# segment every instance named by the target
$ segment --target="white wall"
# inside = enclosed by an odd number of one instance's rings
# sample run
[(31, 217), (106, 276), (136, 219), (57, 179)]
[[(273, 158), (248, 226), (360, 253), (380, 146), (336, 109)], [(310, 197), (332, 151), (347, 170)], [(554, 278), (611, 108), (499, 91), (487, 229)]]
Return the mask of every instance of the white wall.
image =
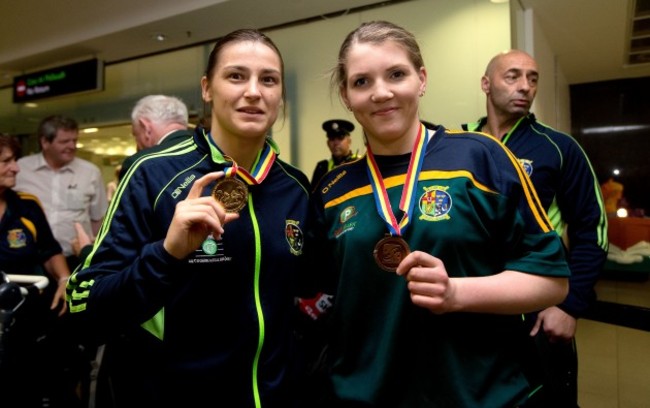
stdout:
[(513, 2), (513, 27), (517, 27), (513, 31), (513, 43), (515, 48), (523, 49), (536, 59), (540, 75), (537, 96), (531, 109), (535, 114), (538, 120), (562, 132), (570, 133), (571, 129), (570, 106), (570, 97), (569, 86), (561, 67), (557, 62), (556, 56), (551, 48), (543, 31), (537, 21), (533, 10), (529, 9), (525, 10), (520, 7), (517, 2)]

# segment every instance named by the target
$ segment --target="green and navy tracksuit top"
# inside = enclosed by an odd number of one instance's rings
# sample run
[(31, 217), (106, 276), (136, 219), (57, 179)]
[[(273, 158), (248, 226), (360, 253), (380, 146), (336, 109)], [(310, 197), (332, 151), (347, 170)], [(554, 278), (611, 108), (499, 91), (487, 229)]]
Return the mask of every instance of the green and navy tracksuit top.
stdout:
[[(194, 406), (276, 407), (289, 405), (290, 391), (287, 387), (291, 352), (292, 320), (298, 275), (309, 272), (302, 267), (303, 237), (309, 206), (309, 181), (301, 171), (276, 158), (262, 184), (249, 186), (248, 204), (240, 211), (240, 217), (226, 225), (222, 240), (207, 239), (199, 249), (186, 259), (176, 260), (164, 250), (163, 243), (177, 203), (186, 197), (194, 181), (208, 173), (221, 170), (229, 164), (204, 129), (197, 128), (193, 137), (142, 156), (131, 166), (120, 183), (90, 255), (70, 280), (67, 293), (71, 312), (90, 330), (100, 334), (125, 333), (138, 358), (129, 363), (142, 384), (137, 388), (144, 394), (137, 400), (152, 403), (177, 403)], [(214, 184), (205, 189), (203, 195), (209, 196)], [(277, 147), (270, 138), (267, 142), (277, 153)]]
[[(317, 247), (334, 255), (331, 263), (321, 262), (319, 272), (327, 282), (326, 292), (334, 294), (334, 305), (327, 321), (331, 336), (328, 354), (334, 403), (343, 406), (406, 408), (457, 407), (514, 407), (525, 402), (537, 385), (530, 382), (520, 361), (530, 341), (520, 316), (476, 313), (452, 313), (437, 315), (413, 304), (404, 278), (380, 269), (373, 258), (374, 246), (389, 230), (378, 212), (369, 179), (366, 158), (339, 166), (324, 176), (315, 191)], [(562, 244), (543, 210), (527, 177), (513, 155), (490, 135), (448, 130), (441, 126), (435, 131), (427, 130), (429, 138), (416, 187), (414, 208), (403, 236), (412, 251), (419, 250), (441, 258), (450, 277), (472, 277), (493, 275), (505, 270), (555, 277), (567, 277), (569, 273)], [(396, 218), (400, 220), (399, 203), (411, 154), (393, 156), (375, 156)]]
[[(594, 286), (606, 260), (608, 247), (607, 230), (607, 218), (600, 187), (597, 177), (585, 152), (573, 137), (555, 130), (537, 121), (532, 113), (521, 118), (501, 140), (516, 156), (525, 169), (535, 187), (541, 202), (557, 232), (568, 239), (568, 261), (571, 272), (569, 293), (565, 301), (558, 306), (567, 313), (577, 318), (581, 317), (596, 298)], [(461, 125), (466, 130), (479, 131), (486, 123), (488, 118), (483, 117), (478, 122)]]

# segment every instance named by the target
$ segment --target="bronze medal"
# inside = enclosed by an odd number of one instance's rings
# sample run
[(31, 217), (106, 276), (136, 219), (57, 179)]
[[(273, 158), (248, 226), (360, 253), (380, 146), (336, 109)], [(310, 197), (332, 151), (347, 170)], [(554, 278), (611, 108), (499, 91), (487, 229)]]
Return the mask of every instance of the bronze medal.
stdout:
[(395, 272), (398, 265), (410, 252), (409, 246), (404, 239), (398, 236), (386, 236), (379, 241), (375, 246), (373, 253), (374, 258), (379, 267), (384, 270), (390, 272)]
[(244, 182), (236, 178), (228, 177), (219, 180), (213, 189), (212, 196), (223, 205), (226, 212), (233, 213), (237, 213), (246, 205), (248, 196), (248, 188)]

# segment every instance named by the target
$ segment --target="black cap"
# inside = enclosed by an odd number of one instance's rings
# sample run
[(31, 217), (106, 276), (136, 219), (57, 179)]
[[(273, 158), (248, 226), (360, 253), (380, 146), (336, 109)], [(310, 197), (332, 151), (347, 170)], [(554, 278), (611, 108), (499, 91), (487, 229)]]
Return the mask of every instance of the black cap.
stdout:
[(354, 124), (346, 120), (338, 119), (331, 120), (325, 121), (322, 125), (323, 130), (325, 131), (328, 138), (333, 138), (342, 137), (350, 134), (354, 129)]

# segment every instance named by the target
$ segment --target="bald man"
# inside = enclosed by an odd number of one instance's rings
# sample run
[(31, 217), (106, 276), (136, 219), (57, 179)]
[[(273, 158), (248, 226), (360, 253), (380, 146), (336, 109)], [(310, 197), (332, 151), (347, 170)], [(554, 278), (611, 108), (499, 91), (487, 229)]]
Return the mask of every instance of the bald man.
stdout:
[(577, 407), (577, 352), (575, 346), (575, 335), (578, 320), (596, 299), (594, 287), (606, 259), (608, 246), (606, 228), (606, 216), (598, 180), (584, 151), (571, 136), (557, 131), (537, 121), (530, 109), (536, 95), (540, 76), (537, 63), (529, 54), (519, 50), (510, 50), (499, 54), (491, 59), (481, 80), (481, 88), (486, 96), (487, 116), (474, 123), (462, 124), (463, 129), (487, 133), (496, 137), (511, 150), (521, 163), (536, 189), (541, 202), (556, 230), (564, 239), (571, 273), (569, 294), (563, 303), (526, 317), (530, 325), (530, 335), (534, 337), (546, 373), (540, 398), (547, 398), (546, 406)]

